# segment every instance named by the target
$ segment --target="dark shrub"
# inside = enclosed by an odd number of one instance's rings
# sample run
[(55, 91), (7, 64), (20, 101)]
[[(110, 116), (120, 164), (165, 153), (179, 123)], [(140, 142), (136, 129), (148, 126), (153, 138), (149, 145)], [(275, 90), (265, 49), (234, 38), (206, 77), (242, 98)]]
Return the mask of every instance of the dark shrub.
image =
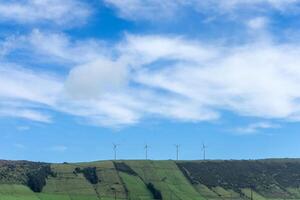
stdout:
[(46, 184), (46, 178), (50, 175), (54, 176), (51, 170), (50, 165), (43, 165), (45, 166), (41, 166), (39, 169), (32, 171), (28, 172), (27, 175), (27, 185), (32, 191), (37, 192), (41, 192), (43, 188)]
[(137, 173), (129, 166), (125, 163), (123, 162), (114, 162), (115, 167), (117, 170), (118, 171), (126, 173), (130, 175), (137, 176)]
[(152, 193), (154, 199), (158, 200), (162, 200), (162, 196), (160, 191), (156, 189), (152, 183), (148, 183), (147, 186), (148, 190)]
[(84, 177), (92, 184), (96, 184), (100, 181), (97, 175), (96, 171), (96, 167), (87, 167), (83, 169), (81, 169), (78, 167), (76, 167), (74, 172), (72, 173), (83, 173)]

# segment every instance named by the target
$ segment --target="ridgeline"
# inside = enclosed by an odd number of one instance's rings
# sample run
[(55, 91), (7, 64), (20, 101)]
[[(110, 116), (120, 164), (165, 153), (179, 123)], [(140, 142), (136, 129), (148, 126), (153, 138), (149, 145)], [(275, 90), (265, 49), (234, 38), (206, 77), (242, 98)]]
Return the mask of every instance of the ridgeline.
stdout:
[(136, 161), (132, 160), (108, 161), (104, 161), (85, 163), (67, 163), (59, 164), (41, 163), (25, 161), (0, 161), (0, 200), (112, 200), (116, 199), (147, 200), (161, 199), (170, 200), (224, 200), (245, 200), (252, 199), (259, 200), (300, 199), (300, 159), (269, 159), (267, 160), (240, 160), (196, 161), (160, 161), (142, 160)]

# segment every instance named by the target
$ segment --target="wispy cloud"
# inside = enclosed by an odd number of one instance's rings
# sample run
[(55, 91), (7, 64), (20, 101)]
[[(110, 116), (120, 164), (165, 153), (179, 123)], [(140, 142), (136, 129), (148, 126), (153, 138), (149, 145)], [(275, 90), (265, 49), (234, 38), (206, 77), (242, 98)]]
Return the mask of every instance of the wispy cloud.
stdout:
[(11, 21), (22, 24), (29, 24), (50, 22), (55, 24), (62, 25), (68, 23), (76, 22), (77, 24), (81, 21), (82, 23), (90, 14), (90, 9), (84, 4), (80, 1), (74, 0), (21, 0), (20, 1), (14, 0), (0, 0), (0, 21), (4, 22)]
[[(180, 37), (173, 37), (161, 35), (133, 35), (127, 34), (124, 39), (115, 45), (109, 46), (98, 40), (96, 44), (82, 41), (77, 42), (64, 35), (52, 33), (46, 33), (36, 30), (31, 34), (23, 39), (29, 44), (25, 50), (31, 52), (38, 48), (44, 48), (43, 54), (49, 58), (60, 57), (55, 61), (69, 69), (69, 74), (65, 77), (26, 69), (26, 67), (7, 66), (2, 63), (0, 77), (0, 97), (3, 102), (17, 102), (22, 105), (8, 105), (2, 115), (8, 115), (7, 109), (15, 110), (20, 109), (15, 116), (47, 122), (51, 121), (51, 117), (43, 115), (43, 109), (47, 109), (68, 114), (86, 119), (93, 124), (109, 126), (132, 124), (137, 123), (148, 116), (195, 122), (206, 120), (215, 120), (221, 117), (222, 110), (227, 110), (243, 116), (252, 116), (267, 119), (298, 119), (300, 114), (300, 105), (298, 101), (300, 94), (300, 72), (298, 67), (300, 63), (298, 57), (300, 50), (298, 43), (275, 43), (270, 39), (257, 41), (253, 40), (239, 45), (232, 45), (217, 43), (209, 43), (199, 40), (191, 40)], [(34, 42), (29, 42), (33, 38), (38, 38), (40, 47)], [(262, 22), (258, 20), (253, 26), (263, 26)], [(82, 49), (88, 52), (84, 57)]]
[[(45, 59), (49, 62), (50, 61), (55, 61), (60, 63), (71, 64), (76, 64), (85, 63), (93, 59), (97, 59), (103, 53), (103, 42), (96, 40), (91, 39), (89, 40), (82, 40), (84, 41), (77, 40), (73, 43), (71, 38), (65, 34), (58, 32), (49, 32), (41, 31), (38, 29), (34, 29), (30, 34), (24, 37), (19, 37), (18, 41), (22, 44), (22, 49), (26, 49), (32, 53), (41, 56), (41, 59)], [(76, 56), (80, 54), (82, 56)]]
[(29, 126), (18, 126), (17, 129), (19, 131), (27, 131), (31, 129)]
[(0, 63), (0, 116), (5, 117), (15, 117), (39, 122), (48, 123), (52, 122), (51, 116), (44, 111), (42, 111), (46, 108), (53, 108), (58, 98), (63, 85), (56, 76), (49, 75), (43, 72), (36, 72), (27, 69), (23, 67), (5, 63)]
[(273, 9), (281, 11), (285, 11), (286, 9), (290, 9), (298, 3), (299, 3), (299, 0), (211, 0), (200, 2), (191, 0), (190, 2), (195, 4), (201, 7), (201, 8), (205, 8), (209, 7), (211, 9), (218, 9), (220, 13), (221, 11), (226, 12), (234, 10), (243, 9), (245, 10), (250, 9), (255, 9), (259, 11), (265, 11), (269, 9)]
[[(203, 1), (195, 0), (167, 0), (163, 1), (157, 0), (105, 0), (106, 3), (114, 7), (118, 10), (120, 16), (130, 19), (137, 20), (145, 19), (150, 20), (164, 18), (173, 16), (177, 14), (181, 11), (184, 12), (188, 9), (192, 9), (200, 13), (205, 13), (221, 15), (227, 14), (232, 15), (237, 15), (242, 9), (244, 13), (245, 12), (259, 12), (257, 13), (265, 12), (269, 10), (276, 10), (282, 12), (284, 12), (291, 9), (295, 11), (295, 7), (300, 0), (207, 0)], [(157, 13), (154, 16), (153, 13)]]
[(55, 152), (65, 152), (68, 148), (66, 146), (62, 145), (55, 145), (57, 146), (53, 146), (48, 149)]
[(0, 117), (7, 117), (20, 118), (33, 121), (45, 123), (51, 123), (52, 121), (50, 116), (40, 111), (32, 110), (25, 108), (22, 109), (18, 108), (1, 108), (0, 111)]
[(262, 130), (267, 129), (271, 129), (280, 128), (280, 125), (268, 122), (256, 122), (258, 123), (253, 123), (248, 125), (244, 127), (239, 127), (234, 130), (236, 132), (240, 134), (253, 134), (257, 133)]
[[(279, 45), (270, 43), (264, 44), (259, 43), (257, 44), (248, 44), (236, 47), (215, 47), (213, 51), (218, 51), (211, 58), (203, 61), (198, 61), (201, 54), (193, 59), (182, 59), (172, 64), (168, 63), (160, 65), (160, 70), (146, 70), (139, 72), (136, 81), (146, 86), (176, 94), (200, 106), (211, 110), (222, 109), (228, 109), (239, 113), (243, 115), (277, 118), (287, 118), (298, 114), (298, 106), (295, 106), (294, 95), (299, 96), (295, 93), (298, 88), (297, 82), (298, 78), (291, 78), (291, 76), (298, 76), (299, 72), (296, 70), (298, 65), (297, 58), (298, 47), (293, 44), (283, 45)], [(209, 48), (205, 48), (208, 53), (210, 48)], [(182, 46), (187, 45), (184, 41)], [(170, 53), (174, 50), (170, 48)], [(288, 50), (290, 54), (285, 54)], [(157, 47), (153, 46), (153, 50)], [(171, 58), (169, 56), (164, 59)]]
[(59, 76), (54, 76), (45, 72), (37, 72), (24, 67), (2, 62), (0, 65), (0, 97), (4, 98), (8, 98), (21, 100), (26, 101), (33, 102), (45, 105), (53, 105), (57, 97), (63, 86), (59, 81)]

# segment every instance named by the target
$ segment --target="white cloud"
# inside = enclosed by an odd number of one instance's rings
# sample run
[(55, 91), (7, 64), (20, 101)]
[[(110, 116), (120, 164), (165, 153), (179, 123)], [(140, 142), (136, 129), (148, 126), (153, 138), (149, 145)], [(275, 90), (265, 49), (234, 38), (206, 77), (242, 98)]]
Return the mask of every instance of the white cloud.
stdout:
[(280, 126), (276, 124), (268, 122), (256, 122), (258, 123), (253, 123), (248, 125), (244, 127), (240, 127), (235, 129), (235, 131), (241, 134), (253, 134), (259, 132), (261, 130), (265, 129), (269, 129), (280, 128)]
[(23, 67), (17, 66), (10, 64), (4, 63), (0, 63), (0, 116), (5, 117), (14, 117), (21, 118), (33, 121), (48, 123), (52, 122), (51, 116), (50, 116), (43, 111), (42, 110), (46, 108), (53, 108), (60, 94), (63, 87), (63, 83), (61, 83), (57, 77), (48, 74), (43, 72), (35, 72), (31, 70), (26, 69)]
[(136, 20), (147, 19), (153, 20), (154, 19), (159, 19), (163, 17), (167, 17), (178, 16), (179, 11), (184, 11), (186, 8), (193, 9), (201, 13), (210, 13), (210, 16), (213, 12), (221, 14), (227, 13), (229, 14), (241, 12), (241, 8), (245, 13), (245, 10), (262, 12), (269, 9), (273, 10), (277, 10), (281, 12), (288, 10), (295, 10), (295, 8), (299, 2), (299, 0), (207, 0), (203, 1), (195, 0), (163, 0), (165, 1), (157, 0), (105, 0), (106, 3), (116, 8), (122, 17)]
[(43, 57), (40, 59), (46, 59), (49, 61), (53, 61), (62, 62), (68, 64), (74, 64), (85, 63), (90, 61), (99, 57), (99, 55), (104, 54), (102, 48), (103, 50), (102, 42), (91, 40), (77, 41), (73, 42), (67, 35), (60, 33), (43, 32), (38, 29), (34, 29), (30, 35), (24, 37), (20, 37), (16, 40), (21, 43), (22, 49), (32, 50), (32, 53)]
[(52, 121), (50, 116), (41, 112), (24, 108), (23, 109), (17, 108), (0, 108), (0, 116), (5, 117), (9, 117), (20, 118), (33, 121), (45, 123), (51, 123)]
[(190, 41), (183, 38), (177, 37), (173, 37), (171, 38), (152, 35), (148, 36), (141, 36), (127, 35), (126, 40), (118, 47), (123, 56), (122, 60), (131, 64), (136, 65), (150, 63), (160, 60), (172, 61), (182, 61), (199, 62), (204, 61), (210, 59), (215, 56), (218, 52), (214, 48), (204, 44), (199, 41)]
[(16, 129), (19, 131), (27, 131), (31, 129), (31, 127), (27, 126), (18, 126)]
[(109, 94), (108, 93), (100, 95), (102, 97), (95, 99), (93, 96), (91, 100), (88, 97), (82, 100), (78, 99), (79, 98), (73, 99), (68, 98), (64, 100), (60, 105), (60, 110), (75, 116), (82, 117), (86, 119), (88, 123), (91, 123), (95, 125), (112, 126), (126, 125), (133, 124), (137, 123), (140, 119), (142, 114), (138, 110), (139, 105), (140, 107), (140, 102), (136, 99), (128, 94), (116, 93)]
[(55, 102), (63, 86), (64, 85), (59, 82), (59, 78), (46, 73), (41, 73), (26, 69), (23, 67), (16, 66), (11, 64), (4, 63), (0, 63), (0, 98), (7, 99), (13, 99), (37, 103), (45, 105), (53, 105)]
[(143, 71), (137, 76), (136, 81), (156, 89), (163, 90), (180, 95), (195, 102), (200, 106), (207, 108), (222, 109), (227, 109), (238, 113), (242, 115), (277, 118), (288, 118), (299, 113), (299, 108), (296, 102), (299, 95), (299, 72), (298, 67), (300, 64), (296, 56), (300, 51), (299, 47), (292, 45), (287, 46), (268, 44), (264, 45), (256, 44), (239, 47), (231, 47), (222, 53), (208, 61), (195, 63), (191, 62), (182, 64), (180, 62), (173, 65), (167, 65), (169, 69), (164, 69), (156, 71)]
[[(79, 40), (74, 40), (67, 35), (60, 32), (42, 31), (39, 29), (33, 29), (29, 34), (25, 35), (12, 35), (0, 41), (0, 57), (4, 58), (10, 54), (17, 53), (26, 54), (29, 60), (32, 60), (37, 63), (58, 64), (61, 66), (72, 67), (75, 65), (82, 65), (97, 59), (100, 57), (106, 56), (108, 49), (102, 41), (91, 39), (81, 41)], [(16, 62), (16, 59), (13, 61)]]
[[(237, 9), (243, 7), (249, 8), (254, 7), (262, 9), (264, 9), (260, 6), (265, 6), (268, 8), (270, 8), (282, 10), (294, 5), (300, 1), (298, 0), (210, 0), (203, 2), (199, 3), (201, 7), (202, 6), (215, 6), (219, 9), (223, 9), (228, 10)], [(198, 1), (193, 1), (194, 3)]]
[(122, 88), (126, 84), (127, 72), (127, 68), (121, 65), (121, 63), (111, 61), (104, 58), (99, 58), (101, 59), (93, 60), (89, 63), (82, 65), (76, 67), (72, 69), (67, 79), (66, 83), (66, 87), (68, 94), (74, 98), (89, 99), (99, 98), (104, 93), (108, 91), (112, 93), (114, 90)]
[[(5, 105), (6, 109), (30, 110), (44, 114), (43, 109), (51, 110), (65, 113), (85, 119), (89, 122), (97, 125), (114, 126), (138, 123), (145, 118), (152, 117), (164, 118), (176, 120), (197, 122), (205, 120), (215, 120), (221, 117), (222, 109), (244, 116), (252, 116), (267, 119), (300, 119), (300, 105), (298, 100), (300, 96), (300, 62), (298, 58), (300, 51), (299, 45), (295, 43), (277, 44), (269, 40), (236, 45), (209, 44), (204, 41), (190, 40), (180, 37), (167, 37), (159, 35), (136, 36), (128, 34), (125, 39), (114, 46), (100, 45), (101, 41), (96, 44), (73, 41), (62, 35), (41, 32), (37, 31), (40, 46), (45, 46), (44, 55), (50, 57), (60, 57), (57, 62), (65, 64), (70, 71), (66, 77), (62, 78), (42, 72), (27, 70), (23, 67), (5, 66), (0, 67), (0, 101), (17, 102), (21, 105)], [(26, 117), (38, 121), (47, 121), (47, 114), (45, 119), (27, 113)], [(87, 51), (90, 56), (80, 59), (82, 53), (81, 48)], [(32, 48), (38, 46), (35, 44), (28, 48)], [(50, 42), (54, 39), (60, 42)], [(24, 114), (17, 115), (23, 118)]]
[(103, 0), (109, 5), (111, 5), (115, 7), (119, 10), (121, 16), (126, 18), (130, 18), (137, 19), (140, 17), (142, 18), (151, 19), (155, 16), (157, 17), (168, 16), (172, 16), (174, 11), (175, 10), (185, 1), (179, 0), (171, 0), (173, 1), (167, 0), (163, 1), (157, 0), (142, 0), (144, 1), (136, 0)]
[[(110, 105), (111, 110), (116, 109), (127, 115), (119, 115), (117, 122), (123, 117), (125, 122), (137, 122), (142, 116), (152, 115), (186, 121), (212, 120), (218, 118), (219, 109), (229, 110), (243, 115), (267, 118), (274, 118), (287, 119), (299, 115), (299, 106), (294, 102), (300, 96), (298, 83), (300, 72), (297, 68), (299, 64), (297, 57), (300, 50), (297, 46), (292, 44), (284, 45), (278, 45), (271, 43), (248, 44), (235, 47), (223, 47), (207, 45), (182, 39), (157, 36), (130, 36), (117, 48), (121, 53), (120, 60), (129, 73), (127, 82), (133, 82), (141, 86), (137, 88), (131, 88), (125, 81), (123, 91), (111, 92), (109, 98), (104, 95), (98, 99), (85, 94), (87, 98), (93, 99), (92, 108), (93, 112), (86, 110), (87, 116), (94, 112), (103, 113), (105, 105)], [(90, 90), (80, 88), (80, 80), (78, 85), (72, 85), (79, 90), (93, 94), (106, 94), (99, 92), (99, 88), (88, 87)], [(84, 77), (91, 77), (91, 80), (105, 80), (100, 72), (96, 73), (92, 73)], [(106, 112), (105, 116), (111, 119), (121, 113), (112, 112)], [(130, 100), (122, 103), (116, 100), (122, 94), (120, 98)], [(101, 109), (97, 110), (97, 105), (101, 101)], [(106, 101), (114, 103), (107, 104)], [(77, 75), (81, 81), (81, 76)]]
[(248, 21), (247, 25), (252, 29), (258, 30), (260, 29), (264, 29), (267, 25), (268, 23), (268, 19), (265, 17), (256, 17)]
[(86, 5), (79, 1), (75, 0), (21, 0), (20, 1), (14, 0), (0, 0), (0, 21), (11, 21), (22, 24), (31, 24), (43, 22), (49, 22), (60, 25), (68, 23), (73, 22), (79, 23), (89, 16), (90, 12), (89, 8)]
[[(208, 47), (203, 46), (195, 41), (185, 41), (181, 38), (175, 38), (169, 39), (157, 36), (148, 36), (144, 37), (127, 35), (126, 39), (121, 43), (116, 45), (115, 50), (119, 56), (118, 58), (105, 58), (99, 55), (97, 59), (83, 65), (79, 65), (71, 70), (66, 82), (66, 90), (70, 103), (63, 106), (65, 111), (78, 116), (83, 116), (89, 119), (92, 123), (104, 125), (119, 125), (136, 123), (146, 116), (149, 115), (187, 121), (209, 120), (218, 118), (218, 114), (211, 110), (205, 108), (198, 104), (183, 97), (176, 97), (171, 100), (172, 95), (165, 95), (161, 96), (157, 92), (146, 87), (138, 88), (130, 86), (139, 72), (144, 70), (144, 65), (151, 65), (160, 60), (173, 60), (177, 63), (190, 61), (195, 62), (200, 62), (214, 57), (216, 52)], [(187, 101), (191, 104), (182, 104)]]
[(66, 146), (62, 145), (55, 145), (57, 146), (53, 146), (49, 148), (49, 150), (57, 152), (65, 152), (68, 148)]

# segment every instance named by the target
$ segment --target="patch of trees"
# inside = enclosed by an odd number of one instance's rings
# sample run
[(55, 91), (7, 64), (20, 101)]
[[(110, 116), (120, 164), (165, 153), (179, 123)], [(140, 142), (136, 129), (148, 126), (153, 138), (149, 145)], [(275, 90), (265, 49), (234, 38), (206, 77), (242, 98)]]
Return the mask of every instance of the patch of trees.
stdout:
[(125, 163), (123, 162), (114, 162), (115, 167), (117, 171), (123, 172), (129, 174), (129, 175), (138, 176), (138, 174), (129, 166)]
[(46, 184), (46, 179), (47, 179), (49, 175), (54, 176), (56, 175), (51, 171), (51, 169), (50, 165), (44, 165), (39, 168), (35, 170), (29, 171), (27, 174), (27, 182), (26, 184), (32, 191), (37, 192), (41, 192), (43, 188)]
[(82, 169), (78, 167), (76, 168), (75, 169), (75, 174), (78, 173), (82, 173), (87, 180), (92, 184), (98, 184), (96, 183), (100, 182), (99, 177), (98, 179), (96, 167), (87, 167)]
[[(226, 189), (231, 189), (238, 191), (242, 188), (252, 188), (262, 194), (267, 196), (282, 195), (286, 195), (284, 190), (278, 189), (279, 188), (286, 188), (290, 187), (297, 188), (300, 186), (300, 164), (299, 160), (242, 160), (238, 161), (213, 161), (191, 162), (178, 162), (177, 164), (185, 176), (189, 179), (192, 184), (196, 184), (200, 183), (210, 187), (220, 186)], [(280, 192), (277, 195), (276, 192)]]
[(152, 183), (148, 183), (147, 186), (148, 190), (152, 193), (154, 199), (158, 200), (162, 200), (163, 198), (162, 199), (162, 195), (160, 191), (161, 190), (156, 189), (154, 185)]
[(56, 175), (51, 171), (51, 169), (50, 164), (46, 163), (37, 162), (21, 161), (0, 161), (0, 184), (22, 184), (28, 186), (32, 191), (37, 192), (41, 192), (43, 187), (46, 183), (46, 180), (49, 175), (54, 176)]

